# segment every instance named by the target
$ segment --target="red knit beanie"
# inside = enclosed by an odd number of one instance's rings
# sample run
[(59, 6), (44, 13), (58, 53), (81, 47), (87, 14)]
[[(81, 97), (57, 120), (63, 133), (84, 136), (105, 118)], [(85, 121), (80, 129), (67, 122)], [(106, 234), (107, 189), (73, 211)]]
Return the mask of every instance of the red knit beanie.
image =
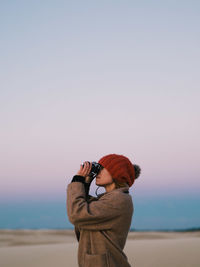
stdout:
[(129, 187), (134, 183), (135, 177), (135, 172), (134, 167), (130, 160), (126, 157), (122, 155), (113, 154), (109, 154), (101, 158), (98, 162), (100, 164), (105, 168), (108, 170), (112, 177), (114, 179), (120, 182), (124, 182), (128, 183)]

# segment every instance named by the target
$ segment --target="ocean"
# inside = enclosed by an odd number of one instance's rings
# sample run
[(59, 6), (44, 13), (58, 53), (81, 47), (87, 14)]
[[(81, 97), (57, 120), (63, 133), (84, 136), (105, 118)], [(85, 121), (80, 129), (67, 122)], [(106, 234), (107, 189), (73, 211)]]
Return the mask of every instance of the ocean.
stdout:
[[(169, 197), (164, 197), (138, 198), (133, 200), (134, 204), (134, 213), (132, 219), (131, 230), (139, 231), (146, 230), (144, 231), (153, 230), (181, 230), (193, 228), (198, 228), (200, 225), (200, 211), (199, 213), (200, 200), (199, 196)], [(4, 202), (0, 204), (0, 228), (3, 229), (72, 229), (75, 227), (69, 222), (66, 207), (66, 201), (64, 197), (62, 200), (47, 201), (35, 200)]]

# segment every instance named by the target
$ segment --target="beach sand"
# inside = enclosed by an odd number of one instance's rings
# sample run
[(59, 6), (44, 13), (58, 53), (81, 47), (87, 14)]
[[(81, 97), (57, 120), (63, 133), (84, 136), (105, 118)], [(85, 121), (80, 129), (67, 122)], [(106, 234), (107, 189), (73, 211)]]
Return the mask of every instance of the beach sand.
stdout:
[[(73, 230), (0, 230), (0, 266), (3, 267), (58, 267), (78, 267), (77, 260), (78, 243)], [(193, 232), (130, 232), (125, 246), (124, 250), (132, 267), (200, 267), (200, 231), (195, 231)]]

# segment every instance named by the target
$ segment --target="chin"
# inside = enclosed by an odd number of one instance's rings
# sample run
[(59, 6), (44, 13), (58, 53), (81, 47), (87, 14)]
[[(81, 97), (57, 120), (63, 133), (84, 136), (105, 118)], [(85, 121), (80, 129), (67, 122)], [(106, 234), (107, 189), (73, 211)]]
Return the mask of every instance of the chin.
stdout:
[(102, 185), (97, 181), (96, 180), (96, 185), (98, 186)]
[(100, 187), (104, 187), (104, 185), (96, 183), (96, 185)]

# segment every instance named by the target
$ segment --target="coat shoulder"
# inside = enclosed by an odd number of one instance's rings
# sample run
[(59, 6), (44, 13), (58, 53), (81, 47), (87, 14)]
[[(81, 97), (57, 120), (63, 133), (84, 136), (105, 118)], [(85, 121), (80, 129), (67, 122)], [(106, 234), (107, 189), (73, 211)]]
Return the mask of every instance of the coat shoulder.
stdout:
[(130, 194), (122, 191), (123, 190), (114, 190), (110, 192), (105, 194), (101, 197), (101, 200), (105, 200), (110, 201), (113, 203), (114, 202), (121, 207), (121, 205), (123, 205), (127, 206), (127, 204), (129, 205), (133, 205), (132, 198)]

